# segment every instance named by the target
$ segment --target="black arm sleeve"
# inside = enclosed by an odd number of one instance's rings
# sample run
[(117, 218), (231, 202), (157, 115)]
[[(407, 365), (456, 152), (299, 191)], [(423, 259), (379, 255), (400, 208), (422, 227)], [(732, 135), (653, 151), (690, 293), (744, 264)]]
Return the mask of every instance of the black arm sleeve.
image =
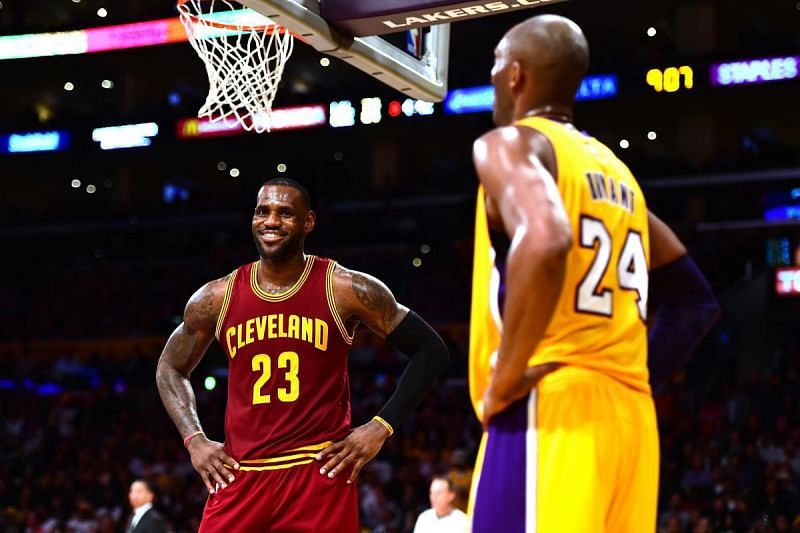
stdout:
[(705, 278), (691, 258), (686, 255), (671, 263), (654, 270), (650, 274), (650, 304), (657, 309), (648, 333), (648, 338), (650, 381), (654, 392), (659, 392), (673, 374), (678, 370), (720, 317), (720, 308), (712, 291)]
[(448, 364), (449, 356), (446, 346), (440, 336), (422, 319), (414, 311), (409, 311), (407, 315), (386, 339), (391, 345), (411, 357), (392, 396), (384, 406), (378, 415), (395, 428), (418, 406), (431, 386)]

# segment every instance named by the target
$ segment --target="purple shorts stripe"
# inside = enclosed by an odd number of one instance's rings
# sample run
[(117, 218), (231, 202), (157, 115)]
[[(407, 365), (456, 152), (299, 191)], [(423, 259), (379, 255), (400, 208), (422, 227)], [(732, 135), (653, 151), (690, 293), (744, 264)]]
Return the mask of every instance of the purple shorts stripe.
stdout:
[(500, 414), (494, 417), (489, 427), (484, 458), (477, 487), (472, 518), (472, 533), (524, 533), (526, 521), (526, 439), (528, 420), (528, 396), (513, 404)]

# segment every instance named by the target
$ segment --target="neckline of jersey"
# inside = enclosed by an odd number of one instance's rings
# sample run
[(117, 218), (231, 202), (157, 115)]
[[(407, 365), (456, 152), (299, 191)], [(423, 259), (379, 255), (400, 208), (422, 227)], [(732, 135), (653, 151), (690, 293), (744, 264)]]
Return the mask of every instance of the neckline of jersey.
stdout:
[(259, 261), (255, 261), (251, 266), (251, 270), (250, 283), (253, 293), (260, 298), (269, 302), (278, 302), (287, 300), (298, 292), (302, 287), (309, 276), (314, 263), (315, 255), (307, 255), (305, 266), (301, 275), (292, 287), (283, 292), (277, 293), (270, 293), (265, 291), (259, 286), (257, 277)]

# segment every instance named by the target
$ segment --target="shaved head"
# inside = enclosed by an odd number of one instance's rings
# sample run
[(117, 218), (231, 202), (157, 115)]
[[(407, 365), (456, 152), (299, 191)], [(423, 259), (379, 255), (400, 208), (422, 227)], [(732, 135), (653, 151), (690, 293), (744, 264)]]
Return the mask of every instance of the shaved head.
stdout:
[(580, 84), (588, 69), (589, 59), (588, 43), (581, 29), (572, 20), (556, 15), (540, 15), (528, 19), (509, 30), (495, 49), (495, 65), (492, 72), (492, 76), (500, 109), (495, 108), (495, 122), (499, 125), (508, 124), (520, 115), (531, 109), (549, 106), (571, 107)]
[(553, 15), (541, 15), (529, 19), (513, 28), (505, 35), (510, 44), (510, 52), (513, 58), (549, 84), (555, 96), (564, 97), (559, 103), (572, 103), (580, 83), (588, 68), (589, 60), (588, 45), (581, 29), (569, 19)]

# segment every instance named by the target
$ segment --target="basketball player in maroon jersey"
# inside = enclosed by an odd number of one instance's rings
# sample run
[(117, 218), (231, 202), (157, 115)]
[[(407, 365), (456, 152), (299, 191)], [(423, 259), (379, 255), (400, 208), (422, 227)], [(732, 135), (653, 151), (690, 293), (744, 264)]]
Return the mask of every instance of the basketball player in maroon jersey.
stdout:
[[(189, 299), (183, 321), (170, 337), (159, 360), (156, 378), (162, 402), (183, 438), (194, 465), (210, 493), (199, 530), (205, 532), (231, 531), (356, 532), (359, 527), (355, 479), (362, 467), (377, 454), (386, 439), (418, 403), (447, 364), (448, 354), (444, 343), (426, 322), (398, 303), (384, 283), (368, 275), (346, 269), (331, 260), (304, 254), (304, 238), (314, 229), (315, 217), (307, 190), (291, 179), (269, 180), (259, 191), (251, 228), (261, 260), (240, 267), (229, 275), (204, 285)], [(411, 358), (394, 394), (372, 421), (351, 430), (347, 359), (355, 328), (361, 322)], [(224, 443), (212, 441), (203, 433), (189, 376), (216, 337), (228, 358), (229, 376)]]

